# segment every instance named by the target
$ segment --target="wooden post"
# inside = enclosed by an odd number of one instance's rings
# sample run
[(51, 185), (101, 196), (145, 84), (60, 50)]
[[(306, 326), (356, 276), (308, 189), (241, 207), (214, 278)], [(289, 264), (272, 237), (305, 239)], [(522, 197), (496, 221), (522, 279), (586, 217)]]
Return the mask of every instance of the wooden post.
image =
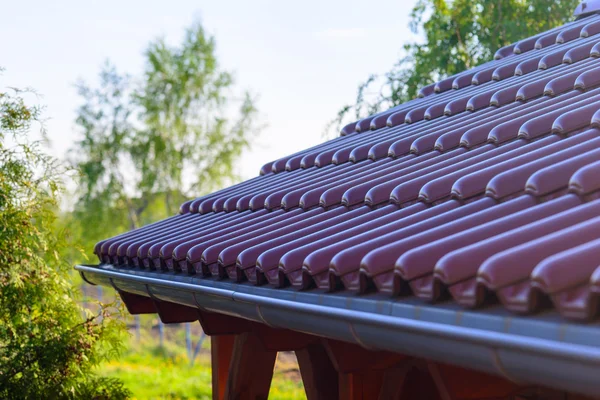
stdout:
[(339, 399), (378, 399), (384, 382), (384, 375), (386, 369), (396, 366), (400, 363), (407, 360), (406, 356), (396, 354), (382, 351), (370, 351), (357, 345), (333, 340), (323, 340), (324, 346), (336, 370), (339, 374), (338, 382), (339, 386)]
[(384, 370), (378, 370), (370, 369), (359, 372), (339, 373), (339, 400), (345, 400), (378, 399), (383, 381)]
[(406, 362), (396, 367), (385, 370), (382, 385), (379, 394), (379, 400), (398, 399), (400, 398), (401, 394), (407, 374), (412, 367), (412, 361), (408, 360)]
[(401, 400), (408, 399), (439, 400), (443, 400), (438, 391), (435, 383), (426, 368), (415, 367), (410, 369), (406, 375), (402, 386), (400, 398)]
[(211, 336), (211, 357), (212, 379), (212, 396), (213, 400), (223, 400), (225, 397), (225, 390), (230, 367), (230, 363), (233, 350), (235, 336), (232, 335)]
[(338, 374), (333, 365), (324, 347), (321, 343), (315, 343), (295, 352), (298, 362), (306, 395), (308, 400), (324, 400), (335, 399), (339, 397), (338, 386)]
[(235, 337), (229, 370), (229, 374), (225, 391), (225, 399), (248, 400), (267, 399), (269, 392), (275, 364), (277, 353), (278, 352), (266, 349), (256, 334), (249, 332), (240, 334)]

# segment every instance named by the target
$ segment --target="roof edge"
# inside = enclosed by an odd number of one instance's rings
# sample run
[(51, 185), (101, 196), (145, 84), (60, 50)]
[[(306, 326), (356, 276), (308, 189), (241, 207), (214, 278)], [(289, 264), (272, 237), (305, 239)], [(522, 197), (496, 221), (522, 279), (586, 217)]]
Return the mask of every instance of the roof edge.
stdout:
[(579, 19), (586, 17), (595, 13), (600, 13), (600, 0), (585, 0), (580, 3), (576, 8), (574, 12), (574, 18)]
[[(183, 276), (167, 276), (163, 273), (140, 271), (120, 271), (110, 265), (93, 266), (77, 265), (77, 269), (86, 281), (150, 297), (150, 291), (155, 298), (209, 311), (236, 316), (275, 327), (280, 327), (354, 343), (366, 348), (391, 351), (483, 371), (521, 383), (536, 384), (588, 395), (596, 395), (600, 372), (600, 347), (590, 346), (461, 326), (451, 325), (452, 321), (440, 323), (370, 312), (358, 301), (336, 300), (342, 307), (318, 303), (320, 295), (229, 284)], [(420, 314), (437, 311), (435, 307), (408, 305)], [(288, 298), (268, 296), (268, 292), (284, 293)], [(491, 317), (481, 315), (481, 327)], [(456, 311), (456, 321), (464, 315), (465, 311)], [(557, 324), (556, 329), (565, 330), (564, 323)]]

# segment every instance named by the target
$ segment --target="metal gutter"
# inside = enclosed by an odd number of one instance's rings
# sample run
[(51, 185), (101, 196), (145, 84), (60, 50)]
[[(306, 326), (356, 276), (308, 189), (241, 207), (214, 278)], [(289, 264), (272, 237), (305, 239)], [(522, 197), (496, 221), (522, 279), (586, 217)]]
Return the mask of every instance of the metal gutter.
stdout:
[(326, 294), (317, 291), (303, 292), (203, 279), (181, 274), (143, 271), (129, 268), (118, 268), (111, 265), (91, 266), (76, 266), (86, 281), (123, 290), (210, 311), (232, 315), (278, 327), (351, 342), (370, 349), (386, 350), (483, 371), (502, 376), (519, 383), (536, 384), (588, 395), (600, 395), (600, 326), (596, 324), (577, 324), (566, 321), (552, 312), (533, 317), (520, 317), (508, 313), (500, 307), (477, 311), (468, 311), (451, 304), (429, 305), (412, 298), (396, 300), (375, 296), (358, 297), (344, 294)]

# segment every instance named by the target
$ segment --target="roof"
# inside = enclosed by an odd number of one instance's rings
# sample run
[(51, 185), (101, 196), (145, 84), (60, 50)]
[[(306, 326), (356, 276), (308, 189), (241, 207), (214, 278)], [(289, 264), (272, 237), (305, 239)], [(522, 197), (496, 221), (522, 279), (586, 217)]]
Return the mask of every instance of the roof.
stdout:
[[(600, 273), (600, 17), (592, 1), (586, 10), (577, 9), (578, 20), (500, 49), (492, 61), (421, 89), (419, 98), (346, 126), (338, 138), (266, 164), (255, 178), (183, 204), (178, 215), (98, 243), (94, 249), (102, 264), (78, 267), (88, 281), (113, 286), (122, 291), (136, 293), (297, 330), (458, 364), (556, 387), (556, 370), (570, 376), (567, 389), (592, 391), (600, 369), (599, 325)], [(522, 371), (527, 362), (537, 365), (529, 372)]]

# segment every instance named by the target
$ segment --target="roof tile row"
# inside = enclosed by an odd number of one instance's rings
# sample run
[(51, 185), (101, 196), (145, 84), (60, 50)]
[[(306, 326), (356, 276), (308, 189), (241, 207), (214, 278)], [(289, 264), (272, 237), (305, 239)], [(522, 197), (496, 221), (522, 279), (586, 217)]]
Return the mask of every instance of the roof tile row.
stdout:
[(598, 315), (600, 284), (600, 64), (600, 16), (594, 14), (499, 50), (491, 62), (423, 88), (417, 99), (346, 126), (338, 138), (264, 165), (258, 177), (181, 205), (181, 214), (98, 243), (94, 250), (102, 262), (129, 268), (144, 268), (202, 275), (277, 287), (292, 286), (304, 290), (319, 288), (329, 291), (345, 290), (364, 295), (374, 291), (394, 296), (413, 295), (432, 303), (449, 297), (464, 307), (477, 307), (498, 300), (508, 309), (520, 313), (536, 312), (550, 303), (566, 318), (591, 319)]

